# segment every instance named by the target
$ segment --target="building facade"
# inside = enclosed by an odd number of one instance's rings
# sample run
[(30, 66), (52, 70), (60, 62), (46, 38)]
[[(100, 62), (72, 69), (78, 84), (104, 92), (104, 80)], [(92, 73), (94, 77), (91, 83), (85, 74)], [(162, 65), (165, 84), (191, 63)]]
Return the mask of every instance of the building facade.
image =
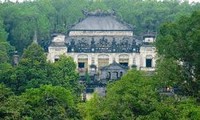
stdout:
[(137, 70), (154, 71), (155, 67), (156, 55), (156, 48), (152, 45), (155, 40), (155, 35), (149, 34), (144, 35), (142, 39), (137, 39), (134, 35), (132, 26), (118, 19), (111, 13), (95, 12), (90, 13), (85, 13), (86, 17), (80, 21), (76, 24), (72, 26), (67, 35), (56, 35), (53, 39), (51, 44), (48, 48), (48, 60), (52, 62), (59, 60), (59, 56), (62, 55), (71, 56), (77, 64), (77, 70), (81, 73), (89, 72), (90, 73), (96, 73), (100, 71), (104, 67), (109, 65), (113, 63), (113, 61), (119, 64), (129, 68), (136, 67)]

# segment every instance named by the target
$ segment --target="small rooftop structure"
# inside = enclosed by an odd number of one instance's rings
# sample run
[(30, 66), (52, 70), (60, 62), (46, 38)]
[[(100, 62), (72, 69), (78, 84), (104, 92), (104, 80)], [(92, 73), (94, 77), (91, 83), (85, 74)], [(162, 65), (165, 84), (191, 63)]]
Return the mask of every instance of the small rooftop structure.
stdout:
[(155, 42), (156, 34), (157, 33), (151, 32), (148, 31), (147, 33), (143, 35), (143, 43), (147, 44), (152, 43), (154, 43)]
[(113, 63), (107, 66), (101, 68), (101, 70), (117, 70), (128, 69), (128, 66), (125, 66), (120, 64), (115, 61), (113, 61)]
[(65, 35), (59, 34), (57, 36), (53, 38), (52, 42), (65, 42)]
[(115, 62), (114, 60), (113, 63), (107, 66), (103, 67), (100, 69), (101, 71), (100, 79), (105, 80), (116, 80), (120, 78), (127, 72), (128, 68), (128, 66), (125, 66)]
[(51, 43), (50, 47), (66, 47), (65, 40), (65, 35), (59, 34), (55, 34), (51, 37), (53, 37), (52, 43)]

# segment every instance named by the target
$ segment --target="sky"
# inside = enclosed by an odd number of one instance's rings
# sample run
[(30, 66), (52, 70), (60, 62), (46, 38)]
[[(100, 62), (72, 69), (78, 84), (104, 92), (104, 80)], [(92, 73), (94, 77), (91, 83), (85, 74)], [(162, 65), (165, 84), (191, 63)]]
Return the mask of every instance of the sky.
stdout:
[[(192, 2), (200, 2), (200, 0), (189, 0), (190, 4)], [(10, 1), (14, 2), (18, 1), (16, 0), (10, 0)], [(20, 2), (23, 2), (25, 0), (18, 0)], [(6, 1), (4, 0), (0, 0), (1, 1)]]
[(200, 0), (189, 0), (189, 3), (194, 2), (200, 2)]

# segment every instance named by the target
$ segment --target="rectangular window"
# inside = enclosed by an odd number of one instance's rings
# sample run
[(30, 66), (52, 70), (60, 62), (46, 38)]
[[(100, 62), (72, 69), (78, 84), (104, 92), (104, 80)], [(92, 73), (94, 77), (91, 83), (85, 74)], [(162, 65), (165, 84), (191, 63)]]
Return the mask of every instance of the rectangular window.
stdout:
[(152, 59), (146, 59), (146, 67), (152, 67)]
[(78, 63), (78, 68), (84, 68), (85, 67), (85, 63), (81, 62)]
[(99, 58), (98, 61), (98, 67), (101, 68), (105, 66), (109, 65), (109, 59), (107, 58)]
[(59, 58), (55, 58), (54, 60), (55, 62), (59, 60)]
[(122, 65), (128, 67), (128, 63), (119, 63)]

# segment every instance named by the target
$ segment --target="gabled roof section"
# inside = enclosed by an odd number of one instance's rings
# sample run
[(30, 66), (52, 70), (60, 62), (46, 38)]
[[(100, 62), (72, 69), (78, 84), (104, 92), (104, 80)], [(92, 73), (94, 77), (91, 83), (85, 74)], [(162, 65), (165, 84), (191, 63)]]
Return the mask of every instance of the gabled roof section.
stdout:
[(121, 70), (122, 69), (127, 70), (129, 68), (127, 67), (122, 65), (114, 61), (113, 62), (113, 63), (107, 66), (102, 67), (101, 70)]
[(60, 34), (54, 34), (54, 37), (50, 46), (51, 47), (66, 47), (65, 42), (65, 36)]
[(111, 30), (116, 31), (114, 30), (119, 31), (132, 31), (133, 29), (133, 27), (132, 26), (117, 19), (114, 15), (106, 14), (101, 13), (101, 15), (98, 11), (96, 14), (87, 14), (87, 17), (78, 23), (74, 25), (71, 29), (72, 30), (95, 30), (104, 31)]

